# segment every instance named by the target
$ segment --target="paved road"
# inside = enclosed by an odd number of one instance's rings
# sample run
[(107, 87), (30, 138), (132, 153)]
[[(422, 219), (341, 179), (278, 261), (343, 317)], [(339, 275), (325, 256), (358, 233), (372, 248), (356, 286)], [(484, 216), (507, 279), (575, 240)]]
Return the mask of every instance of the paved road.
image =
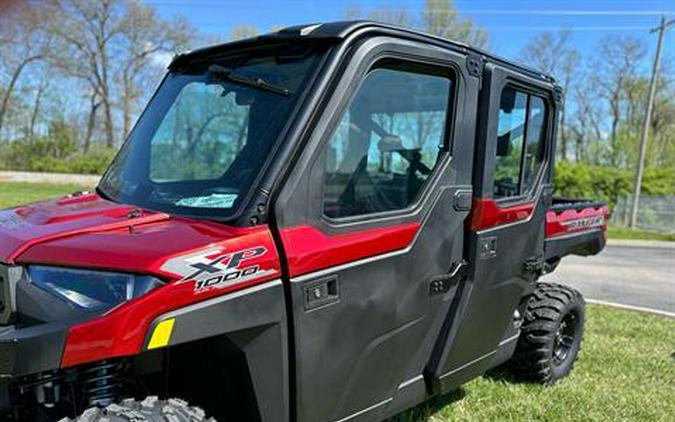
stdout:
[(608, 245), (600, 255), (588, 258), (573, 256), (565, 258), (555, 272), (544, 277), (543, 280), (566, 283), (580, 290), (586, 298), (660, 310), (675, 314), (675, 248), (650, 247), (621, 245)]

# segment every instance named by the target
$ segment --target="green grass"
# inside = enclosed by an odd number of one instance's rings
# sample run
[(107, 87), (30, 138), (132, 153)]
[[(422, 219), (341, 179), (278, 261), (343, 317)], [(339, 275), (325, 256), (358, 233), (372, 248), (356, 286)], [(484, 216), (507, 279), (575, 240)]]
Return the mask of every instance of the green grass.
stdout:
[(653, 240), (675, 241), (675, 233), (663, 233), (629, 228), (615, 225), (610, 225), (608, 228), (608, 237), (612, 239), (630, 239)]
[(509, 382), (498, 376), (480, 378), (466, 384), (454, 393), (431, 401), (395, 418), (395, 422), (484, 421), (520, 421), (527, 420), (550, 421), (585, 420), (610, 421), (673, 421), (675, 416), (675, 320), (657, 316), (593, 305), (588, 307), (585, 340), (579, 360), (568, 378), (552, 386)]
[(0, 182), (0, 209), (16, 206), (31, 202), (62, 196), (66, 194), (86, 189), (81, 186), (73, 185), (63, 185), (43, 183), (28, 183), (6, 182)]

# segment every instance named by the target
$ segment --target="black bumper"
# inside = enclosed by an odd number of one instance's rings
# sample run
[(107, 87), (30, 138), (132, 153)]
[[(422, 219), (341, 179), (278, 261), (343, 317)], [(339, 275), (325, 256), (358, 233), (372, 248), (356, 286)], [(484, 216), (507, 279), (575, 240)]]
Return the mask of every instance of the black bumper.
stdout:
[(561, 258), (567, 255), (577, 255), (584, 256), (595, 255), (604, 249), (606, 242), (605, 236), (601, 228), (597, 228), (592, 230), (554, 237), (545, 239), (545, 259), (548, 260), (557, 258)]
[(17, 328), (13, 326), (0, 327), (0, 379), (6, 380), (12, 378), (58, 369), (60, 364), (66, 340), (68, 326), (60, 323), (50, 323), (24, 328)]

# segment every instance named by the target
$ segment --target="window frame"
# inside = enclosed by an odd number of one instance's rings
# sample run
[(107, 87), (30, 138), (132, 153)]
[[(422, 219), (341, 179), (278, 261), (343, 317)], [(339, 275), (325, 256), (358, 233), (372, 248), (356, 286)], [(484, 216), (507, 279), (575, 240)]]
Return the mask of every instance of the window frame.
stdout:
[[(525, 119), (525, 124), (519, 162), (518, 196), (494, 198), (494, 186), (497, 167), (496, 156), (498, 129), (491, 135), (495, 140), (493, 153), (494, 159), (493, 164), (491, 189), (492, 197), (497, 204), (502, 207), (534, 202), (538, 191), (550, 162), (550, 155), (551, 141), (553, 134), (553, 121), (552, 117), (554, 109), (554, 103), (549, 92), (545, 90), (537, 88), (515, 79), (507, 78), (506, 82), (500, 86), (498, 100), (500, 101), (503, 93), (505, 89), (510, 88), (527, 95)], [(542, 126), (544, 135), (542, 140), (544, 148), (542, 152), (543, 158), (541, 165), (534, 176), (532, 186), (526, 192), (522, 192), (522, 185), (525, 167), (524, 169), (525, 152), (527, 147), (527, 136), (529, 132), (530, 111), (531, 97), (536, 96), (543, 100), (545, 110), (544, 123)], [(497, 102), (497, 109), (496, 118), (498, 123), (499, 116), (501, 109)]]
[[(456, 124), (459, 94), (458, 84), (462, 73), (457, 64), (451, 61), (440, 60), (415, 54), (405, 54), (389, 51), (382, 51), (371, 58), (365, 71), (358, 75), (358, 83), (347, 95), (347, 99), (342, 104), (338, 112), (334, 114), (329, 128), (321, 137), (320, 156), (322, 161), (320, 187), (320, 219), (329, 225), (336, 228), (347, 225), (402, 217), (414, 214), (420, 210), (431, 189), (435, 184), (445, 168), (452, 159), (454, 144), (454, 133)], [(333, 217), (326, 215), (325, 210), (326, 176), (325, 163), (327, 149), (340, 124), (371, 72), (378, 69), (392, 69), (414, 74), (444, 77), (450, 81), (450, 91), (448, 98), (448, 106), (445, 112), (445, 120), (442, 143), (438, 145), (441, 156), (436, 162), (431, 173), (425, 181), (413, 201), (406, 207), (399, 209), (340, 217)], [(402, 69), (389, 66), (378, 66), (382, 61), (398, 63), (401, 67), (409, 66), (417, 70)], [(420, 67), (435, 71), (419, 71)]]

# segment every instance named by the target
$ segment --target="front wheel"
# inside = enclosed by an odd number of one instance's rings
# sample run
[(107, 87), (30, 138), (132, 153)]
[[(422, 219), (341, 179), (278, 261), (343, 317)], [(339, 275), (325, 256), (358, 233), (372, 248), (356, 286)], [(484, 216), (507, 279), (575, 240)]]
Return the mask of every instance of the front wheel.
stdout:
[(69, 419), (65, 419), (60, 422), (127, 422), (131, 421), (138, 422), (153, 422), (160, 421), (183, 422), (215, 422), (214, 418), (207, 418), (204, 411), (196, 407), (191, 407), (185, 402), (178, 399), (160, 400), (156, 397), (148, 397), (141, 402), (131, 399), (127, 399), (118, 404), (112, 404), (104, 408), (91, 408), (85, 411), (81, 416), (74, 420)]
[(543, 383), (553, 383), (567, 376), (572, 369), (580, 349), (583, 337), (585, 318), (585, 302), (580, 292), (569, 287), (552, 283), (540, 283), (529, 299), (525, 312), (520, 336), (512, 361), (517, 376), (532, 381)]

